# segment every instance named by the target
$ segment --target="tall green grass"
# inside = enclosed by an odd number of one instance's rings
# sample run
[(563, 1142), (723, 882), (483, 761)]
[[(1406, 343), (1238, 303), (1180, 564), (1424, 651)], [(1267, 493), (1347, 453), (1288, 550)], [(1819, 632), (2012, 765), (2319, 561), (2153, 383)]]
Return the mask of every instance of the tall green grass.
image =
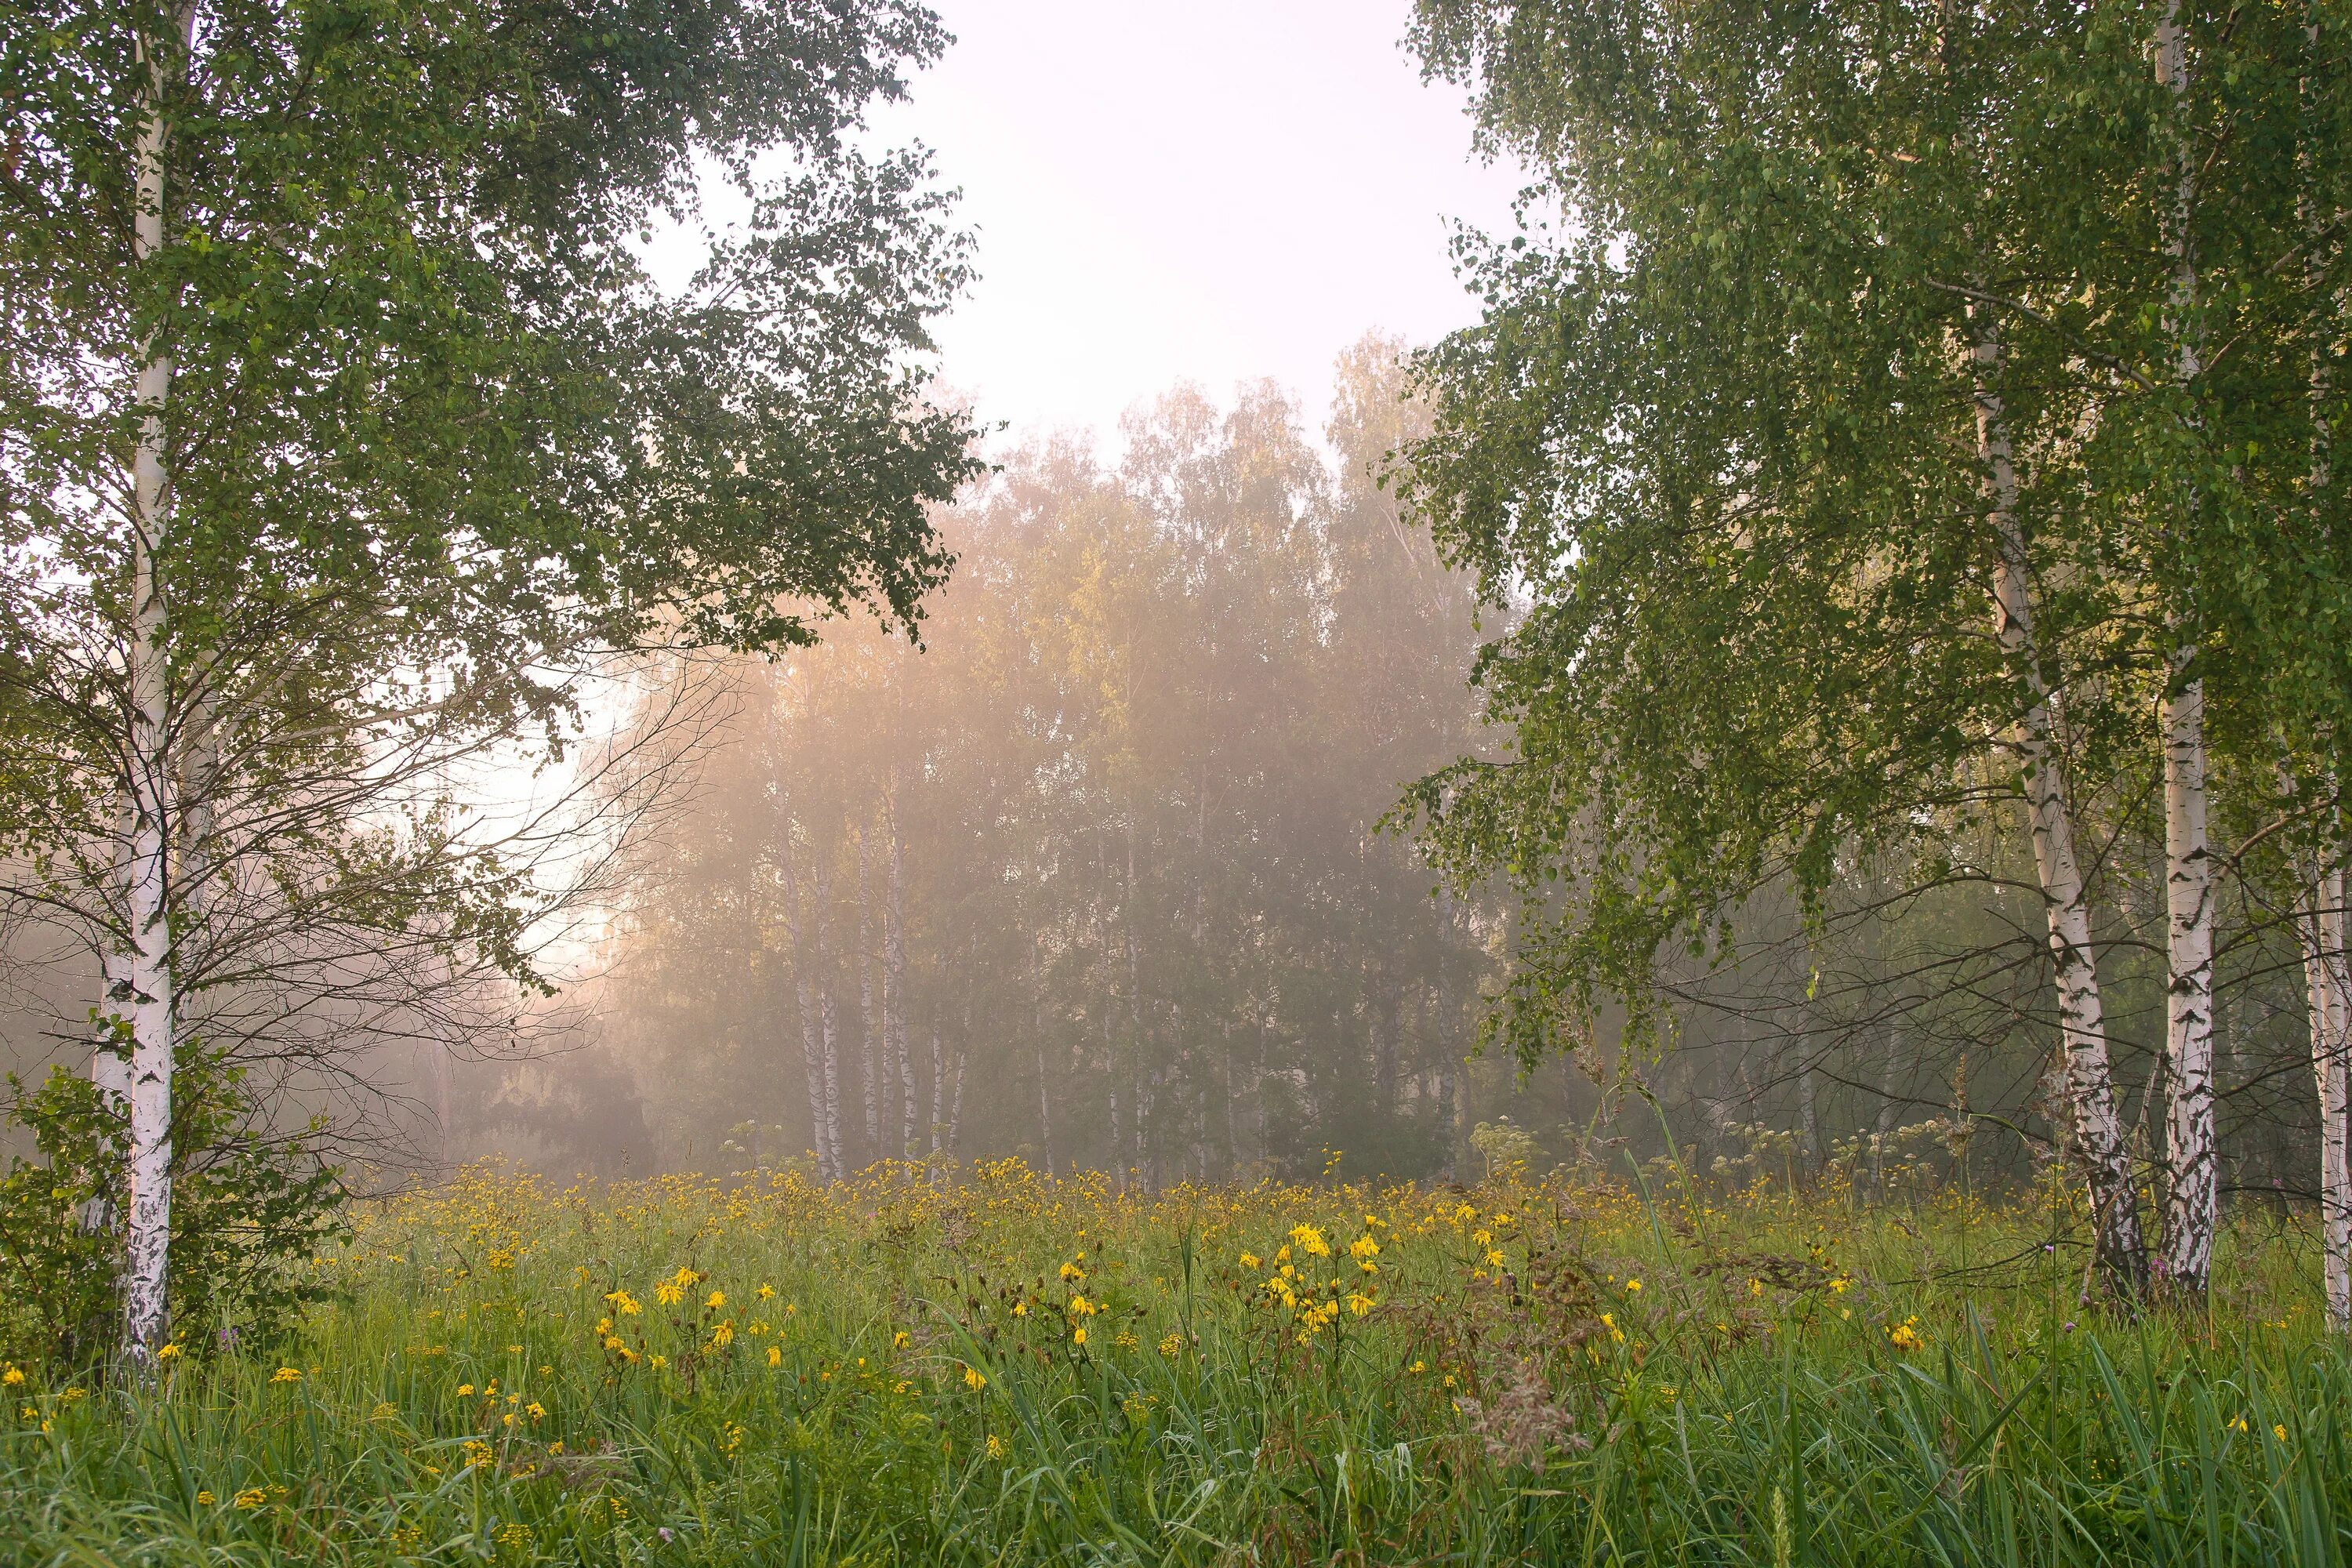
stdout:
[[(1566, 1179), (1443, 1192), (1276, 1185), (1137, 1196), (998, 1165), (946, 1187), (898, 1170), (824, 1190), (788, 1178), (731, 1188), (682, 1181), (562, 1192), (491, 1171), (371, 1215), (348, 1257), (324, 1261), (344, 1293), (285, 1343), (185, 1347), (165, 1385), (148, 1394), (29, 1368), (0, 1423), (0, 1551), (21, 1563), (2339, 1563), (2352, 1557), (2352, 1359), (2318, 1324), (2307, 1238), (2294, 1225), (2250, 1215), (2231, 1232), (2210, 1317), (2119, 1316), (2084, 1305), (2074, 1215), (2046, 1199), (1994, 1206), (1944, 1194), (1898, 1206), (1751, 1188), (1738, 1194)], [(1365, 1302), (1319, 1323), (1265, 1288), (1300, 1224), (1329, 1249), (1293, 1279), (1337, 1279)]]

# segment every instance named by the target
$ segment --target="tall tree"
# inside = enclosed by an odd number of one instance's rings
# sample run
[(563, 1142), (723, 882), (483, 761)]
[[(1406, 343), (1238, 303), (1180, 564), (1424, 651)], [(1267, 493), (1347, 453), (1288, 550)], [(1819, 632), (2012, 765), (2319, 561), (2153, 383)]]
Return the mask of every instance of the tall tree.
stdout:
[(2347, 687), (2338, 654), (2313, 655), (2282, 626), (2337, 592), (2254, 498), (2269, 480), (2257, 456), (2309, 417), (2284, 398), (2275, 307), (2260, 303), (2299, 247), (2282, 242), (2280, 147), (2293, 144), (2270, 22), (2129, 5), (1591, 10), (1545, 0), (1423, 0), (1414, 37), (1431, 68), (1475, 88), (1485, 136), (1528, 160), (1562, 223), (1471, 254), (1487, 318), (1424, 362), (1443, 406), (1415, 482), (1448, 552), (1534, 606), (1519, 631), (1488, 649), (1482, 677), (1519, 727), (1517, 757), (1438, 774), (1421, 792), (1434, 843), (1459, 870), (1520, 869), (1531, 935), (1504, 1026), (1531, 1056), (1589, 1020), (1601, 992), (1626, 996), (1644, 1028), (1661, 950), (1726, 940), (1742, 901), (1784, 877), (1817, 901), (1843, 857), (1909, 856), (1923, 887), (1999, 873), (1963, 856), (1971, 820), (1989, 812), (2025, 829), (2047, 920), (2072, 1126), (2109, 1283), (2136, 1295), (2147, 1268), (2116, 1089), (2096, 940), (2095, 838), (2125, 828), (2132, 781), (2162, 772), (2173, 1099), (2167, 1277), (2201, 1289), (2212, 1228), (2213, 858), (2204, 821), (2214, 738), (2250, 736), (2276, 706), (2253, 695), (2269, 659), (2286, 657), (2304, 712), (2333, 711)]
[[(868, 602), (904, 620), (946, 567), (923, 510), (971, 472), (965, 420), (924, 406), (908, 357), (963, 270), (919, 154), (867, 159), (849, 143), (861, 113), (944, 42), (929, 13), (897, 0), (849, 0), (817, 10), (675, 3), (552, 10), (499, 0), (333, 14), (268, 1), (143, 4), (21, 5), (0, 36), (0, 89), (11, 152), (0, 262), (0, 497), (12, 668), (34, 672), (22, 699), (48, 735), (54, 800), (32, 851), (125, 840), (120, 898), (99, 887), (30, 894), (90, 928), (116, 978), (131, 1047), (124, 1342), (141, 1365), (164, 1342), (178, 949), (195, 875), (218, 875), (215, 860), (179, 849), (192, 772), (214, 792), (268, 786), (266, 766), (229, 774), (214, 736), (261, 729), (296, 696), (314, 721), (282, 743), (367, 750), (420, 710), (484, 732), (558, 736), (572, 691), (562, 673), (604, 652), (690, 643), (762, 649), (808, 641), (815, 606)], [(751, 203), (682, 294), (657, 289), (637, 258), (653, 224), (691, 215), (703, 169), (717, 167)]]

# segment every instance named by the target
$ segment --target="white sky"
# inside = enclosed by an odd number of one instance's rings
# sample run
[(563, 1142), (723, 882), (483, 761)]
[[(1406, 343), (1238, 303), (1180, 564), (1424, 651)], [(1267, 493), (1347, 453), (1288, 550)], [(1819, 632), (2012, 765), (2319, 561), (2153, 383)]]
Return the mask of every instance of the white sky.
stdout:
[(1451, 270), (1446, 219), (1507, 229), (1517, 174), (1475, 162), (1461, 95), (1421, 83), (1416, 64), (1401, 47), (1410, 0), (932, 0), (958, 40), (940, 66), (914, 79), (912, 102), (884, 110), (876, 126), (886, 141), (919, 140), (936, 151), (943, 181), (962, 190), (961, 220), (977, 231), (980, 282), (939, 331), (946, 382), (973, 397), (978, 416), (1021, 430), (1084, 426), (1108, 438), (1125, 407), (1188, 378), (1222, 398), (1241, 379), (1270, 374), (1301, 397), (1310, 428), (1320, 427), (1334, 354), (1372, 327), (1425, 342), (1475, 316)]

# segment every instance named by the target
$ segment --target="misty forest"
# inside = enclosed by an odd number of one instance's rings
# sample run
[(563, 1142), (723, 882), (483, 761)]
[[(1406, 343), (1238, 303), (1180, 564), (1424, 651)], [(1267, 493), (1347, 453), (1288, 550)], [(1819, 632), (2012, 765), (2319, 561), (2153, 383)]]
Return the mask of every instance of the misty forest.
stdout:
[[(919, 0), (0, 1), (0, 1562), (31, 1563), (2338, 1564), (2352, 1547), (2352, 11), (2339, 0), (1815, 0), (1791, 6), (1413, 0), (1381, 24), (1412, 86), (1467, 110), (1444, 155), (1513, 182), (1507, 219), (1430, 231), (1460, 297), (1450, 331), (1355, 325), (1320, 384), (1136, 374), (1115, 426), (1016, 422), (958, 355), (995, 254), (957, 181), (980, 153), (898, 132), (966, 45)], [(1263, 250), (1267, 290), (1375, 258)], [(1141, 86), (1166, 66), (1130, 49), (1100, 68)], [(1312, 181), (1306, 142), (1260, 160)]]

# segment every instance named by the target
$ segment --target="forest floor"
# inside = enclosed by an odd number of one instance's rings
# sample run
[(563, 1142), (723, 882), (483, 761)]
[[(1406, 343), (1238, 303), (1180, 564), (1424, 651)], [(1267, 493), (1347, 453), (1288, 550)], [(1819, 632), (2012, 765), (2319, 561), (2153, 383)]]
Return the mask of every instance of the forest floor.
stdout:
[(1737, 1194), (1652, 1171), (1626, 1182), (1566, 1174), (1458, 1187), (1284, 1184), (1123, 1195), (1100, 1178), (1053, 1181), (1008, 1162), (940, 1185), (890, 1168), (827, 1188), (793, 1176), (563, 1187), (494, 1168), (371, 1210), (331, 1269), (342, 1289), (287, 1343), (178, 1353), (162, 1391), (135, 1399), (12, 1368), (0, 1431), (0, 1557), (18, 1563), (2339, 1563), (2352, 1557), (2352, 1360), (2320, 1323), (2313, 1240), (2292, 1218), (2242, 1208), (2227, 1238), (2210, 1314), (2126, 1317), (2084, 1305), (2078, 1216), (2047, 1192), (1991, 1202), (1949, 1191), (1863, 1205), (1844, 1185), (1792, 1196), (1761, 1182)]

